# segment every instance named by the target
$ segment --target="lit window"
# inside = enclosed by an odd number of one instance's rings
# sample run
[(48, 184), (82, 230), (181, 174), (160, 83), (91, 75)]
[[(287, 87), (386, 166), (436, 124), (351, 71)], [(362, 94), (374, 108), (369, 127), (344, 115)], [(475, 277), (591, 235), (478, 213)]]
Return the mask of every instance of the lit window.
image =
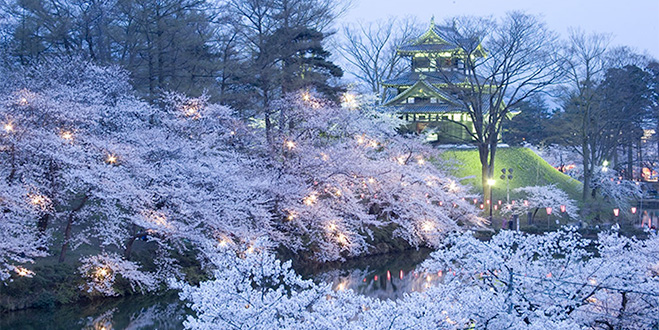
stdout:
[(437, 103), (437, 98), (433, 98), (435, 97), (431, 98), (430, 99), (430, 103)]
[(413, 104), (415, 100), (414, 97), (410, 97), (407, 99), (407, 103), (412, 104)]

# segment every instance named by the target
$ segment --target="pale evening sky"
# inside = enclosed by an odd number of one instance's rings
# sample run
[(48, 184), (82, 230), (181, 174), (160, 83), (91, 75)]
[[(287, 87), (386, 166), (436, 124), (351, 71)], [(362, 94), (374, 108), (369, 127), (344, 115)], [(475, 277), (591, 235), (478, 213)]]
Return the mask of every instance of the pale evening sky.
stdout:
[(612, 45), (617, 46), (622, 45), (629, 46), (640, 52), (646, 51), (656, 59), (659, 59), (659, 0), (599, 0), (553, 0), (549, 1), (513, 0), (354, 0), (352, 7), (341, 19), (340, 23), (366, 22), (393, 17), (415, 16), (420, 20), (427, 23), (434, 14), (436, 22), (441, 22), (446, 18), (458, 15), (472, 15), (501, 17), (506, 11), (521, 10), (534, 14), (541, 14), (550, 28), (565, 36), (569, 27), (579, 27), (587, 32), (609, 33), (613, 36)]

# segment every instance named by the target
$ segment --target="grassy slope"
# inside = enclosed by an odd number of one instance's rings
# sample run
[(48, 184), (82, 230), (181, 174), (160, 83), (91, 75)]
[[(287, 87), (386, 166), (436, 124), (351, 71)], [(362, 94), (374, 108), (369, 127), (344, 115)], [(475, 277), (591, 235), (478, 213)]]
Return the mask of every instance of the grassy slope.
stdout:
[[(555, 169), (532, 151), (526, 148), (498, 148), (495, 161), (495, 177), (497, 181), (493, 193), (493, 200), (506, 200), (506, 184), (499, 178), (502, 168), (514, 168), (513, 178), (510, 182), (511, 200), (520, 197), (511, 191), (519, 187), (554, 184), (559, 188), (569, 194), (572, 199), (579, 201), (581, 194), (581, 183)], [(458, 178), (463, 178), (460, 182), (472, 186), (472, 192), (482, 195), (481, 174), (481, 166), (478, 155), (477, 149), (449, 149), (444, 151), (441, 156), (444, 162), (443, 166), (452, 174)]]

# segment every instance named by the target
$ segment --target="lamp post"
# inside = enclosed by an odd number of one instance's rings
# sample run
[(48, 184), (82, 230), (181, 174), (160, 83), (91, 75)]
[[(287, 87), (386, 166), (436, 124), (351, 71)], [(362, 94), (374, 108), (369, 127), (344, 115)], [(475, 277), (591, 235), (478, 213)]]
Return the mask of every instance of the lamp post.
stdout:
[(493, 187), (495, 183), (495, 179), (491, 178), (487, 180), (488, 187), (489, 185), (490, 196), (489, 201), (490, 199), (489, 208), (489, 217), (490, 223), (492, 223), (493, 217)]
[[(513, 168), (508, 168), (507, 171), (504, 167), (503, 169), (501, 169), (502, 174), (500, 177), (501, 180), (505, 180), (506, 184), (507, 200), (506, 198), (507, 203), (510, 203), (509, 190), (509, 181), (513, 179)], [(505, 174), (508, 173), (508, 175)]]

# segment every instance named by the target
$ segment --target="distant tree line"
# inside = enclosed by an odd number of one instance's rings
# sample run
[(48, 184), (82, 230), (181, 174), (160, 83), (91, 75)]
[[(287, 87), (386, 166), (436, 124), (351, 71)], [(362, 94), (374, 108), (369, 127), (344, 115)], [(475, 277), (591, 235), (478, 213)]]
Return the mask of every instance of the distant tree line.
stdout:
[(140, 95), (151, 101), (157, 100), (163, 91), (181, 92), (194, 96), (206, 93), (215, 101), (243, 110), (261, 111), (267, 107), (270, 101), (289, 91), (310, 87), (333, 98), (340, 89), (333, 79), (342, 76), (343, 71), (329, 60), (330, 54), (322, 44), (332, 32), (328, 30), (343, 7), (341, 2), (326, 0), (230, 0), (226, 1), (204, 0), (114, 0), (107, 1), (55, 0), (10, 0), (0, 3), (0, 30), (2, 34), (2, 50), (6, 66), (14, 68), (47, 62), (55, 59), (79, 57), (101, 65), (118, 65), (128, 71), (133, 85)]

